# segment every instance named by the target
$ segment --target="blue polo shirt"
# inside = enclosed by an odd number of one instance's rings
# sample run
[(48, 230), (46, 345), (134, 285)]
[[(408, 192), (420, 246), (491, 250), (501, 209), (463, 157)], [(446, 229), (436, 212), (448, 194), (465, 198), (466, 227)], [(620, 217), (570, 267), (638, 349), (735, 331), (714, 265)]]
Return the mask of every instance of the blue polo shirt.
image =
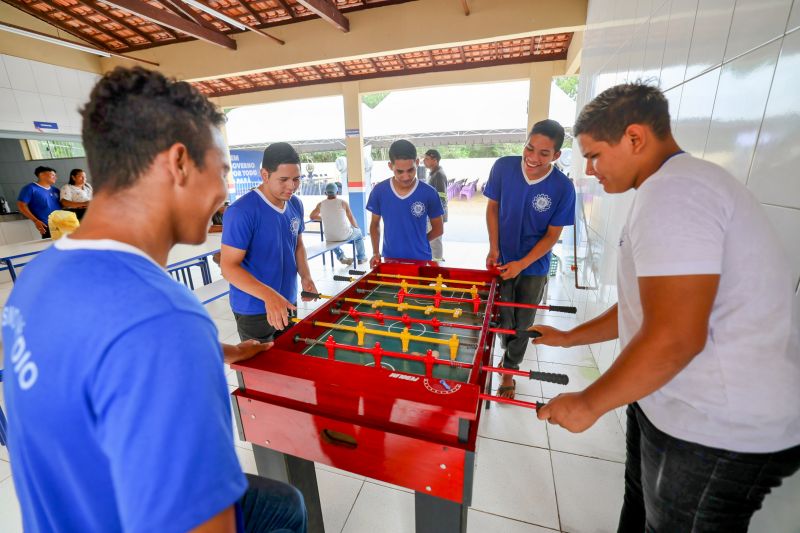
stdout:
[(37, 183), (29, 183), (22, 188), (18, 196), (18, 201), (24, 202), (37, 219), (47, 225), (50, 213), (61, 208), (60, 201), (60, 190), (54, 186), (45, 188)]
[(434, 188), (417, 180), (413, 189), (403, 197), (395, 191), (391, 178), (374, 185), (369, 197), (366, 208), (371, 212), (382, 217), (384, 223), (382, 254), (385, 258), (398, 259), (431, 260), (432, 256), (430, 244), (427, 238), (427, 220), (441, 217), (444, 213), (438, 194)]
[[(574, 224), (576, 194), (572, 181), (554, 166), (546, 177), (537, 183), (532, 184), (528, 182), (522, 170), (522, 156), (506, 156), (498, 159), (491, 169), (490, 176), (484, 191), (485, 196), (499, 203), (499, 233), (500, 261), (504, 263), (519, 260), (526, 256), (546, 233), (549, 226), (568, 226)], [(539, 276), (548, 274), (552, 254), (549, 252), (522, 271), (522, 275)]]
[[(244, 494), (247, 484), (234, 451), (230, 403), (216, 327), (197, 299), (140, 250), (112, 240), (83, 241), (64, 237), (30, 262), (14, 287), (1, 315), (5, 367), (4, 381), (9, 427), (9, 449), (15, 487), (20, 502), (25, 532), (187, 532), (234, 504)], [(52, 283), (62, 273), (69, 271), (78, 285), (90, 285), (92, 289), (76, 295), (74, 283)]]
[[(241, 266), (260, 281), (278, 292), (290, 302), (294, 304), (297, 299), (297, 266), (295, 254), (298, 240), (298, 235), (304, 231), (303, 206), (299, 198), (293, 196), (285, 204), (283, 209), (274, 206), (259, 189), (254, 189), (237, 200), (225, 211), (222, 238), (222, 244), (247, 251)], [(263, 301), (231, 285), (230, 290), (230, 301), (232, 310), (236, 313), (246, 315), (255, 315), (266, 314), (265, 305)]]

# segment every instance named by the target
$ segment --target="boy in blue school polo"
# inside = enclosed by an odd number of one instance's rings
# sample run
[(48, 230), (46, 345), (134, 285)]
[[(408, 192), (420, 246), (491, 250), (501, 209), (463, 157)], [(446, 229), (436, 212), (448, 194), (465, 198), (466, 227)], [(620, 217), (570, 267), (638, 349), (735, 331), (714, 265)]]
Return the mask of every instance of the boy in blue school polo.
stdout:
[(25, 185), (20, 191), (17, 204), (21, 213), (33, 222), (44, 240), (51, 237), (48, 222), (49, 215), (56, 210), (61, 209), (59, 189), (54, 186), (57, 178), (55, 170), (49, 167), (39, 166), (34, 171), (37, 181)]
[[(230, 166), (221, 127), (225, 117), (189, 83), (171, 81), (155, 71), (117, 68), (100, 79), (83, 111), (82, 135), (96, 194), (80, 228), (35, 258), (20, 276), (2, 312), (2, 327), (10, 461), (25, 532), (130, 532), (243, 531), (257, 524), (300, 533), (306, 530), (303, 498), (289, 485), (243, 474), (234, 449), (231, 411), (223, 363), (246, 359), (270, 346), (253, 342), (221, 347), (215, 325), (195, 296), (163, 270), (170, 250), (175, 243), (200, 244), (206, 239), (210, 217), (226, 197), (225, 178)], [(91, 289), (76, 296), (73, 284), (52, 284), (51, 279), (66, 272)], [(41, 320), (60, 313), (79, 320)]]
[[(537, 304), (541, 301), (547, 280), (552, 249), (559, 239), (563, 227), (574, 224), (575, 201), (576, 197), (573, 184), (553, 163), (558, 159), (565, 135), (563, 127), (554, 120), (543, 120), (533, 126), (521, 156), (508, 156), (499, 158), (492, 167), (484, 193), (488, 199), (487, 220), (490, 248), (486, 261), (487, 268), (497, 267), (501, 276), (500, 294), (503, 301), (532, 304)], [(533, 324), (536, 309), (500, 307), (501, 327), (509, 329), (526, 329)], [(527, 346), (527, 338), (507, 335), (502, 367), (518, 370)], [(513, 376), (503, 375), (498, 393), (502, 397), (513, 398), (515, 390)]]
[(304, 216), (302, 203), (294, 194), (300, 185), (300, 159), (293, 147), (286, 143), (273, 143), (264, 150), (261, 172), (262, 184), (241, 197), (226, 210), (224, 217), (220, 265), (224, 276), (230, 283), (230, 302), (241, 340), (255, 339), (261, 342), (270, 342), (288, 326), (290, 316), (294, 314), (297, 292), (297, 277), (299, 273), (302, 290), (317, 293), (316, 287), (311, 277), (302, 237)]
[[(372, 214), (370, 225), (370, 236), (374, 253), (370, 263), (372, 269), (379, 264), (382, 256), (389, 259), (432, 260), (430, 241), (443, 234), (443, 209), (436, 190), (429, 185), (419, 181), (416, 176), (416, 170), (419, 163), (415, 146), (407, 140), (397, 140), (390, 146), (389, 155), (390, 159), (389, 167), (393, 172), (392, 178), (379, 183), (371, 191), (366, 207)], [(380, 220), (384, 219), (383, 254), (380, 253)], [(427, 230), (427, 220), (430, 219), (431, 231)]]

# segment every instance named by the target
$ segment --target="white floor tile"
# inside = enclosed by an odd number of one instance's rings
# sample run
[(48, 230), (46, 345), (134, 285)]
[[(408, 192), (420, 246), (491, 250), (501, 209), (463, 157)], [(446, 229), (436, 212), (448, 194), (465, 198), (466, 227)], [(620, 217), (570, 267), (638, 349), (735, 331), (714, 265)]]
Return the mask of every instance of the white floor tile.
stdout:
[(354, 478), (337, 474), (323, 469), (318, 468), (316, 472), (325, 529), (329, 532), (341, 532), (352, 510), (364, 482)]
[[(523, 376), (513, 376), (516, 383), (516, 393), (531, 396), (542, 397), (542, 384), (537, 380), (531, 380)], [(536, 360), (524, 359), (520, 366), (521, 371), (539, 370), (539, 364)], [(500, 383), (502, 375), (497, 373), (493, 375), (492, 390), (496, 391)], [(502, 358), (495, 359), (495, 365), (500, 367), (502, 363)]]
[[(489, 409), (482, 412), (478, 434), (482, 437), (542, 448), (548, 448), (546, 423), (537, 419), (535, 410), (517, 406), (494, 403)], [(526, 396), (517, 394), (517, 399), (530, 402), (541, 401), (539, 397)]]
[(546, 424), (551, 450), (559, 451), (624, 463), (625, 457), (625, 437), (616, 414), (612, 411), (603, 416), (589, 429), (581, 433), (572, 433), (565, 429), (552, 424)]
[(568, 348), (544, 346), (545, 345), (535, 345), (538, 361), (592, 367), (596, 367), (596, 363), (591, 353), (591, 350), (586, 346)]
[(550, 459), (550, 452), (543, 449), (480, 438), (476, 460), (477, 464), (472, 507), (478, 510), (538, 525), (557, 529), (559, 524)]
[(205, 308), (211, 317), (215, 319), (220, 318), (230, 320), (234, 319), (231, 309), (229, 299), (226, 295), (205, 305)]
[(562, 531), (573, 533), (616, 533), (619, 514), (621, 508), (624, 483), (624, 465), (607, 461), (582, 457), (553, 451), (552, 458)]
[(8, 478), (4, 481), (0, 482), (0, 530), (4, 533), (23, 533), (22, 523), (22, 519), (19, 505), (13, 483), (11, 478)]
[(783, 484), (765, 498), (762, 509), (756, 512), (751, 522), (749, 529), (750, 533), (774, 533), (779, 532), (796, 533), (800, 532), (800, 493), (800, 470), (793, 476), (784, 480)]
[(218, 331), (218, 337), (221, 342), (225, 342), (229, 338), (236, 334), (237, 334), (237, 328), (235, 320), (231, 319), (215, 318), (214, 321), (217, 327)]
[(9, 463), (5, 460), (0, 460), (0, 482), (1, 482), (7, 479), (11, 476), (11, 468)]
[(343, 470), (327, 465), (319, 463), (315, 463), (315, 467), (319, 470), (325, 470), (329, 472), (349, 477), (360, 480), (366, 480), (365, 476), (363, 476), (350, 472)]
[(552, 533), (558, 531), (499, 516), (486, 513), (470, 508), (468, 512), (467, 533)]
[(258, 475), (256, 464), (252, 450), (253, 449), (246, 449), (239, 446), (235, 446), (235, 450), (238, 457), (241, 466), (243, 471), (250, 474)]
[(557, 364), (543, 361), (539, 363), (539, 370), (543, 372), (566, 374), (569, 378), (569, 384), (563, 385), (546, 382), (541, 382), (543, 396), (548, 399), (553, 398), (559, 394), (567, 392), (577, 392), (583, 390), (594, 382), (600, 375), (599, 369), (581, 366)]
[(414, 494), (396, 490), (369, 482), (365, 482), (341, 533), (414, 533), (415, 529)]

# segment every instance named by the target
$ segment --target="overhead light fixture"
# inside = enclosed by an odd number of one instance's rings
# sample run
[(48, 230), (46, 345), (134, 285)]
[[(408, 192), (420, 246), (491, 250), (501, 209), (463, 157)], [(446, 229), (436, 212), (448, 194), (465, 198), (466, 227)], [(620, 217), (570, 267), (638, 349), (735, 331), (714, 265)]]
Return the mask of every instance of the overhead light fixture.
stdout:
[(216, 18), (225, 22), (230, 25), (235, 27), (238, 29), (243, 31), (248, 29), (244, 24), (224, 14), (219, 12), (204, 4), (195, 0), (182, 0), (182, 2), (198, 9)]
[(0, 22), (0, 30), (18, 35), (35, 39), (45, 42), (104, 57), (111, 57), (111, 54), (100, 49), (82, 45), (74, 42), (16, 26)]

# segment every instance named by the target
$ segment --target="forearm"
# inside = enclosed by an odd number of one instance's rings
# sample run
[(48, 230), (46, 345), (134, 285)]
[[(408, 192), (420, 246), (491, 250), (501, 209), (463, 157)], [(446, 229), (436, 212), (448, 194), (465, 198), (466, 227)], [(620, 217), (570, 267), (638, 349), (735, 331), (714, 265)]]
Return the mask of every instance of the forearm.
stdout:
[(673, 335), (649, 335), (640, 330), (605, 373), (584, 391), (584, 397), (593, 413), (602, 414), (621, 406), (637, 401), (661, 388), (685, 368), (696, 354)]
[(486, 220), (489, 240), (490, 250), (499, 250), (499, 219), (497, 206), (487, 205)]
[(431, 226), (431, 230), (427, 234), (427, 241), (431, 241), (443, 235), (443, 223), (439, 223)]
[(267, 285), (261, 282), (239, 264), (225, 264), (223, 255), (222, 270), (223, 277), (240, 290), (263, 301), (267, 299), (267, 294), (277, 292)]
[(307, 254), (303, 242), (299, 241), (295, 251), (295, 255), (298, 274), (301, 279), (311, 279), (310, 269), (307, 258)]
[(370, 223), (370, 240), (372, 245), (373, 255), (380, 255), (380, 227), (379, 223)]
[(63, 200), (62, 198), (61, 202), (64, 208), (84, 208), (88, 206), (88, 202), (75, 202), (68, 200)]
[(546, 235), (538, 241), (536, 245), (520, 260), (524, 266), (526, 268), (548, 253), (558, 241), (560, 233), (556, 235)]
[(618, 338), (618, 321), (617, 304), (615, 304), (602, 314), (578, 326), (567, 332), (567, 347), (579, 346), (613, 340)]
[(18, 208), (23, 215), (34, 223), (39, 222), (44, 222), (38, 220), (33, 214), (28, 207), (26, 203), (22, 202), (17, 203)]

